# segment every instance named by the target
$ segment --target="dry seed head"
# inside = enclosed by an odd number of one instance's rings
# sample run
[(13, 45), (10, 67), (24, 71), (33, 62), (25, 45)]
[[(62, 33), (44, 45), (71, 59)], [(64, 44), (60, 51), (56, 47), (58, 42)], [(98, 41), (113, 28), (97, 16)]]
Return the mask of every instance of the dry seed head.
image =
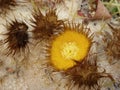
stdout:
[(86, 60), (85, 60), (82, 62), (77, 64), (77, 66), (71, 68), (66, 71), (65, 70), (65, 75), (70, 77), (67, 78), (69, 78), (69, 82), (73, 82), (75, 84), (73, 85), (78, 85), (80, 89), (83, 85), (85, 89), (87, 86), (88, 90), (95, 90), (93, 89), (97, 90), (101, 90), (99, 89), (101, 88), (99, 84), (99, 80), (102, 78), (108, 78), (112, 80), (113, 82), (114, 80), (111, 75), (105, 72), (105, 70), (102, 72), (98, 72), (98, 67), (96, 63), (92, 64), (90, 62)]
[[(114, 59), (120, 59), (120, 29), (113, 28), (110, 24), (108, 24), (111, 28), (112, 29), (113, 37), (113, 39), (111, 35), (111, 39), (107, 42), (107, 51), (109, 53), (107, 53), (109, 56), (113, 56)], [(107, 39), (105, 40), (107, 41)]]
[(33, 31), (34, 38), (39, 39), (48, 39), (53, 35), (55, 31), (60, 31), (58, 30), (62, 29), (63, 20), (62, 22), (62, 20), (58, 20), (58, 18), (56, 14), (56, 11), (54, 10), (49, 10), (48, 14), (47, 12), (45, 16), (42, 14), (40, 10), (39, 11), (39, 12), (33, 15), (36, 21), (33, 21), (33, 24), (34, 22), (36, 26), (34, 26), (35, 29)]
[(5, 35), (8, 37), (4, 40), (6, 41), (4, 42), (8, 44), (7, 51), (8, 49), (7, 55), (11, 55), (9, 54), (15, 55), (15, 54), (20, 52), (23, 51), (24, 52), (26, 47), (27, 47), (28, 42), (29, 44), (29, 36), (27, 31), (28, 27), (24, 22), (18, 22), (16, 19), (14, 22), (13, 20), (11, 24), (10, 22), (10, 24), (7, 28), (8, 31)]

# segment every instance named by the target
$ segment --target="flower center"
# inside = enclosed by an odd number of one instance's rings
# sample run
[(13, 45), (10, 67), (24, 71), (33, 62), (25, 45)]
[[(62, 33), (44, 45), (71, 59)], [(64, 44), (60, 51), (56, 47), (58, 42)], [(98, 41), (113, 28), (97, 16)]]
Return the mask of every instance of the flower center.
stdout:
[(84, 61), (84, 59), (88, 53), (88, 52), (90, 45), (91, 42), (89, 38), (83, 33), (74, 31), (75, 30), (66, 30), (65, 32), (61, 34), (53, 40), (50, 54), (52, 55), (50, 57), (52, 65), (57, 69), (60, 70), (66, 70), (70, 68), (71, 68), (77, 64), (76, 62), (81, 62), (83, 59)]
[(68, 42), (64, 44), (62, 48), (61, 53), (64, 58), (68, 60), (75, 59), (77, 55), (77, 54), (79, 51), (79, 49), (76, 43), (74, 42)]

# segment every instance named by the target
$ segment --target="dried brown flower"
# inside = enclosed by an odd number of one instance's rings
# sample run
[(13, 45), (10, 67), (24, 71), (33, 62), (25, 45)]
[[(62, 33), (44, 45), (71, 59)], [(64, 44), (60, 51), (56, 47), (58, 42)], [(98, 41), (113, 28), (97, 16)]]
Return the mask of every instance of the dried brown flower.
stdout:
[(33, 26), (36, 28), (33, 30), (34, 38), (39, 39), (37, 38), (42, 39), (47, 39), (51, 37), (51, 35), (53, 35), (55, 31), (59, 31), (57, 30), (62, 29), (63, 20), (62, 22), (62, 20), (58, 20), (58, 18), (56, 14), (56, 11), (54, 10), (49, 10), (48, 14), (47, 12), (45, 16), (42, 14), (40, 10), (39, 11), (39, 12), (33, 15), (36, 21), (32, 21), (34, 22), (36, 26)]
[(107, 39), (104, 41), (107, 41), (107, 50), (106, 51), (108, 55), (113, 57), (113, 59), (120, 59), (120, 29), (118, 28), (119, 29), (115, 28), (109, 24), (107, 24), (111, 27), (112, 31), (113, 37), (111, 35), (111, 39), (110, 37), (108, 41)]
[(22, 51), (24, 51), (26, 47), (29, 42), (29, 36), (27, 31), (28, 27), (24, 22), (19, 22), (16, 20), (14, 21), (11, 22), (13, 23), (9, 23), (11, 24), (7, 27), (8, 31), (5, 35), (8, 37), (5, 39), (5, 43), (8, 43), (7, 51), (8, 49), (7, 55), (11, 54), (14, 55), (15, 55), (15, 53)]
[(69, 76), (69, 80), (75, 84), (73, 85), (77, 85), (81, 88), (83, 85), (85, 89), (87, 86), (88, 88), (88, 90), (94, 90), (92, 89), (99, 90), (100, 88), (100, 87), (99, 83), (98, 83), (101, 78), (105, 78), (105, 77), (109, 78), (113, 81), (114, 81), (113, 77), (109, 74), (105, 72), (105, 70), (102, 72), (98, 72), (98, 67), (96, 62), (93, 64), (92, 65), (89, 61), (85, 60), (81, 63), (78, 63), (78, 65), (70, 69), (65, 72), (66, 73), (64, 74)]

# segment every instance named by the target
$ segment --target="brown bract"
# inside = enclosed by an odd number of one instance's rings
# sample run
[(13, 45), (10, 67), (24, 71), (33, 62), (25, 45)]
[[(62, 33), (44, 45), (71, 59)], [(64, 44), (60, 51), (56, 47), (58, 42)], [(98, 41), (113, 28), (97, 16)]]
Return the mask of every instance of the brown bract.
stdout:
[(6, 13), (8, 9), (9, 10), (10, 10), (12, 5), (12, 7), (13, 7), (17, 5), (15, 0), (0, 0), (0, 15), (2, 13)]
[(13, 20), (11, 24), (10, 22), (10, 24), (7, 28), (8, 31), (5, 35), (8, 37), (5, 39), (5, 43), (8, 43), (7, 51), (8, 49), (7, 55), (11, 54), (14, 55), (16, 54), (14, 53), (18, 53), (22, 50), (23, 52), (26, 47), (29, 41), (27, 40), (29, 40), (29, 36), (27, 32), (28, 26), (23, 22), (19, 22), (15, 20), (14, 22)]
[(104, 20), (112, 18), (111, 17), (111, 16), (107, 9), (100, 0), (97, 0), (97, 7), (95, 13), (95, 15), (91, 18), (94, 20), (95, 20), (98, 19), (96, 20), (104, 19)]
[(35, 39), (47, 39), (51, 37), (51, 35), (55, 34), (53, 33), (60, 30), (61, 28), (62, 30), (63, 21), (62, 20), (58, 20), (58, 18), (56, 14), (56, 11), (54, 10), (49, 10), (49, 12), (47, 12), (45, 16), (42, 14), (40, 10), (38, 11), (40, 12), (33, 14), (33, 15), (36, 21), (33, 21), (33, 24), (34, 22), (36, 26), (34, 26), (35, 30), (34, 28), (33, 33)]
[(78, 85), (81, 89), (82, 86), (84, 86), (84, 90), (85, 90), (86, 87), (88, 87), (88, 90), (94, 90), (92, 89), (99, 90), (100, 90), (100, 86), (99, 83), (98, 83), (101, 78), (106, 78), (104, 77), (110, 78), (113, 82), (114, 80), (111, 75), (105, 72), (105, 70), (102, 72), (98, 72), (98, 67), (96, 62), (93, 64), (92, 64), (88, 61), (87, 60), (83, 60), (83, 61), (82, 63), (78, 63), (78, 65), (66, 71), (65, 74), (69, 76), (70, 81), (74, 83), (74, 85)]

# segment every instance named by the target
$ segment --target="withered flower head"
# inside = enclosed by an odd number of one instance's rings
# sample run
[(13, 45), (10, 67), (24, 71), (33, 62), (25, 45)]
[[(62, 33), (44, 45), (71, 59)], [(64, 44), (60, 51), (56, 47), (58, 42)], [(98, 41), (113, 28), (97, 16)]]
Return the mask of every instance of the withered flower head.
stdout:
[(120, 28), (116, 28), (114, 27), (110, 24), (108, 24), (111, 28), (113, 36), (111, 36), (110, 40), (106, 39), (104, 40), (107, 41), (107, 50), (106, 50), (108, 55), (113, 57), (113, 59), (115, 59), (119, 60), (120, 58)]
[(22, 50), (23, 52), (26, 47), (29, 41), (29, 36), (27, 32), (28, 26), (23, 22), (18, 22), (16, 19), (14, 22), (13, 20), (11, 24), (10, 22), (10, 24), (7, 28), (8, 31), (5, 35), (8, 37), (5, 39), (5, 43), (8, 43), (8, 48), (7, 46), (8, 51), (7, 54), (9, 55), (10, 54), (15, 55), (15, 53), (17, 53), (21, 51)]
[(65, 70), (65, 75), (69, 76), (70, 83), (71, 81), (74, 85), (78, 85), (79, 89), (80, 88), (83, 86), (85, 89), (87, 86), (88, 90), (95, 90), (93, 89), (97, 90), (100, 90), (99, 80), (102, 78), (110, 78), (113, 82), (114, 80), (111, 75), (105, 72), (105, 70), (102, 72), (98, 72), (98, 67), (96, 63), (92, 64), (94, 63), (91, 64), (89, 61), (85, 60), (83, 62), (79, 63), (74, 67), (71, 68), (66, 71)]
[(56, 11), (54, 10), (49, 10), (48, 14), (47, 12), (45, 16), (42, 14), (40, 10), (39, 11), (39, 12), (33, 15), (36, 21), (32, 21), (34, 22), (36, 26), (34, 26), (35, 29), (33, 31), (34, 37), (37, 39), (47, 39), (51, 37), (51, 35), (53, 35), (55, 31), (59, 31), (60, 28), (61, 30), (63, 22), (62, 20), (58, 20), (58, 18), (56, 14)]
[(6, 10), (10, 10), (12, 5), (12, 7), (13, 7), (17, 5), (15, 0), (0, 0), (0, 15), (2, 13), (6, 13)]

